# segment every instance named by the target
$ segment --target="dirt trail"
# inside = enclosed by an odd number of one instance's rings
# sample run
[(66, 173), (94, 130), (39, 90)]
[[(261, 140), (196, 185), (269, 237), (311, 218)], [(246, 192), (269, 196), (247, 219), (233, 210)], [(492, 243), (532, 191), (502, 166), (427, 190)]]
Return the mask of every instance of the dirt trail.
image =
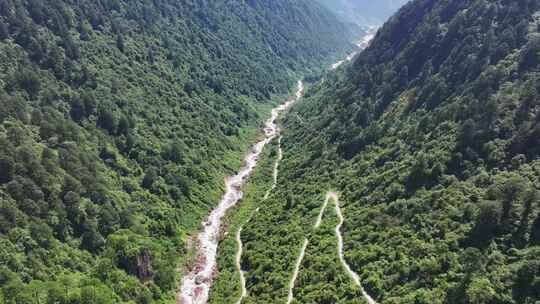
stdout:
[(378, 304), (370, 295), (368, 295), (365, 291), (361, 285), (360, 279), (358, 274), (351, 269), (349, 265), (346, 261), (344, 255), (343, 243), (343, 239), (341, 231), (341, 228), (344, 222), (344, 218), (341, 210), (339, 201), (338, 194), (334, 192), (329, 192), (330, 197), (335, 201), (335, 208), (339, 221), (338, 225), (337, 225), (335, 230), (336, 236), (338, 240), (338, 248), (339, 258), (348, 275), (352, 278), (355, 284), (360, 287), (363, 295), (366, 300), (369, 304)]
[[(243, 251), (243, 243), (241, 239), (241, 235), (243, 227), (240, 227), (236, 234), (237, 249), (236, 260), (236, 267), (240, 277), (241, 289), (241, 295), (239, 299), (235, 304), (241, 304), (243, 300), (247, 295), (246, 281), (245, 276), (245, 271), (243, 271), (241, 266), (241, 262)], [(273, 182), (271, 187), (265, 194), (263, 200), (267, 200), (271, 193), (277, 186), (277, 181), (279, 173), (279, 165), (283, 157), (283, 153), (281, 145), (281, 141), (282, 137), (280, 136), (278, 139), (278, 155), (276, 160), (274, 164), (273, 173)], [(253, 217), (254, 213), (258, 212), (260, 208), (257, 208), (255, 211), (246, 222), (246, 223), (250, 222), (251, 218)], [(280, 130), (278, 126), (278, 135)]]
[[(278, 155), (276, 160), (274, 164), (273, 175), (273, 183), (271, 187), (266, 193), (264, 197), (265, 201), (269, 197), (271, 193), (277, 186), (277, 181), (279, 173), (279, 167), (280, 163), (283, 158), (283, 152), (281, 144), (282, 137), (280, 136), (278, 139)], [(278, 127), (278, 134), (281, 131)]]
[[(303, 246), (300, 251), (298, 258), (296, 262), (294, 271), (289, 286), (289, 290), (288, 295), (287, 304), (291, 303), (294, 297), (294, 287), (300, 270), (301, 264), (305, 256), (305, 251), (310, 241), (306, 238), (304, 240)], [(331, 199), (335, 199), (331, 192), (328, 192), (325, 199), (315, 223), (313, 228), (316, 229), (320, 227), (324, 213), (330, 200)]]
[(271, 118), (265, 123), (264, 133), (265, 137), (261, 141), (257, 142), (246, 156), (244, 160), (244, 165), (236, 175), (229, 177), (225, 179), (226, 192), (218, 205), (203, 223), (203, 230), (197, 235), (197, 246), (196, 259), (192, 269), (183, 277), (181, 287), (177, 297), (177, 303), (182, 304), (207, 304), (209, 293), (216, 271), (217, 259), (217, 249), (219, 241), (219, 236), (221, 231), (222, 219), (230, 208), (234, 206), (243, 196), (242, 189), (246, 181), (253, 171), (257, 164), (264, 147), (279, 134), (279, 129), (277, 125), (277, 120), (280, 114), (301, 98), (304, 90), (303, 82), (299, 80), (297, 91), (295, 97), (276, 108), (272, 110)]
[[(303, 83), (299, 81), (295, 98), (272, 110), (272, 116), (266, 124), (265, 131), (266, 138), (254, 146), (253, 151), (246, 158), (246, 165), (237, 175), (226, 180), (227, 191), (220, 205), (214, 210), (205, 224), (207, 228), (199, 236), (200, 250), (195, 268), (183, 280), (182, 287), (178, 302), (180, 304), (206, 304), (216, 265), (216, 255), (218, 243), (217, 234), (221, 226), (221, 218), (225, 215), (226, 211), (236, 204), (243, 196), (241, 189), (247, 179), (255, 167), (264, 146), (280, 134), (280, 130), (276, 122), (279, 115), (302, 97), (304, 88)], [(241, 239), (242, 227), (240, 227), (236, 234), (237, 249), (236, 260), (236, 267), (239, 272), (242, 292), (237, 304), (241, 304), (247, 294), (245, 274), (241, 267), (241, 260), (243, 252), (243, 244)], [(306, 238), (300, 252), (289, 287), (288, 304), (292, 303), (294, 286), (309, 242)], [(264, 199), (268, 198), (277, 185), (279, 164), (283, 157), (283, 153), (281, 145), (281, 136), (278, 140), (278, 156), (274, 166), (272, 187), (265, 194)], [(320, 226), (324, 212), (330, 199), (334, 199), (338, 203), (336, 193), (329, 192), (314, 226), (315, 230)], [(376, 29), (372, 29), (357, 45), (361, 50), (367, 47), (373, 38)], [(358, 52), (354, 52), (345, 59), (334, 64), (329, 69), (334, 70), (344, 63), (352, 60)], [(373, 300), (370, 304), (376, 304)]]
[(332, 196), (332, 193), (334, 192), (328, 192), (325, 199), (324, 203), (320, 211), (319, 215), (315, 224), (315, 228), (319, 228), (320, 224), (321, 226), (323, 216), (328, 204), (331, 198), (335, 200), (334, 196)]
[(295, 264), (295, 268), (289, 286), (289, 290), (288, 295), (287, 304), (291, 303), (294, 297), (294, 291), (293, 293), (294, 288), (300, 269), (303, 260), (305, 256), (305, 252), (309, 243), (307, 237), (304, 241), (304, 242), (299, 255)]

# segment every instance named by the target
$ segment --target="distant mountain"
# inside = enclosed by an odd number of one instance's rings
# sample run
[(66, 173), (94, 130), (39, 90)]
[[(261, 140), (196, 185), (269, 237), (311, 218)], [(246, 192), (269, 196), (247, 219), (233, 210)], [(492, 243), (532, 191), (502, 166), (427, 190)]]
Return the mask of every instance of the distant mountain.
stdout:
[(364, 27), (369, 26), (380, 26), (393, 14), (401, 7), (410, 0), (382, 0), (378, 1), (366, 0), (317, 0), (335, 13), (345, 21), (354, 23)]

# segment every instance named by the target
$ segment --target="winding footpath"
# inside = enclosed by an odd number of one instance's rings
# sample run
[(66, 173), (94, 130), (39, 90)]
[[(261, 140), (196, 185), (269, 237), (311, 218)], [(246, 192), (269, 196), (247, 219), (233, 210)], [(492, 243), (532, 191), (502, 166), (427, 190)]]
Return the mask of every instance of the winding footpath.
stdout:
[(177, 299), (177, 303), (182, 304), (207, 304), (210, 289), (217, 270), (217, 251), (223, 218), (229, 209), (236, 205), (243, 196), (242, 188), (257, 164), (264, 147), (278, 135), (279, 129), (277, 125), (277, 120), (280, 114), (301, 98), (304, 90), (303, 82), (299, 80), (295, 97), (289, 100), (283, 104), (272, 110), (271, 117), (265, 124), (264, 133), (265, 137), (254, 145), (251, 150), (246, 156), (244, 160), (244, 165), (236, 175), (225, 178), (226, 191), (220, 202), (203, 223), (203, 230), (198, 234), (197, 239), (196, 257), (193, 268), (182, 279), (181, 287)]
[[(343, 257), (343, 242), (340, 231), (341, 226), (343, 223), (343, 218), (341, 215), (340, 219), (340, 224), (336, 229), (336, 234), (339, 240), (338, 247), (340, 254), (340, 259), (342, 263), (347, 271), (348, 275), (352, 277), (355, 282), (362, 290), (362, 292), (369, 304), (377, 304), (363, 289), (360, 283), (359, 276), (354, 272), (350, 268)], [(305, 238), (295, 265), (294, 271), (289, 286), (287, 304), (291, 304), (294, 297), (294, 288), (300, 269), (303, 260), (305, 256), (305, 251), (309, 243), (309, 239)], [(321, 209), (313, 229), (318, 229), (322, 222), (322, 218), (326, 209), (330, 199), (333, 199), (336, 203), (336, 208), (339, 208), (338, 194), (334, 192), (328, 192), (324, 203)], [(360, 50), (367, 48), (374, 37), (378, 28), (372, 27), (368, 30), (368, 34), (365, 36), (356, 44)], [(330, 66), (331, 71), (335, 70), (345, 63), (353, 60), (358, 53), (359, 52), (352, 52), (346, 59), (338, 61)]]
[(344, 218), (341, 210), (340, 205), (339, 199), (337, 193), (333, 192), (329, 192), (329, 196), (334, 200), (335, 204), (335, 210), (339, 220), (339, 222), (335, 230), (336, 236), (338, 240), (338, 250), (339, 258), (348, 275), (352, 278), (355, 284), (360, 288), (362, 293), (368, 304), (378, 304), (371, 296), (366, 293), (361, 284), (359, 275), (351, 269), (344, 256), (344, 252), (343, 239), (341, 231), (341, 228), (344, 222)]
[[(361, 50), (359, 51), (363, 50), (368, 47), (370, 43), (373, 39), (375, 36), (376, 32), (378, 28), (376, 27), (370, 27), (367, 33), (361, 40), (356, 43), (356, 46)], [(348, 62), (352, 61), (354, 58), (359, 52), (354, 52), (344, 59), (339, 61), (330, 66), (330, 71), (335, 70), (345, 63)]]
[[(305, 237), (304, 242), (299, 255), (296, 261), (294, 271), (291, 280), (289, 284), (289, 289), (288, 293), (287, 304), (291, 304), (294, 297), (294, 288), (300, 269), (302, 262), (305, 256), (305, 252), (310, 241)], [(324, 213), (330, 200), (332, 197), (330, 191), (326, 196), (325, 200), (314, 225), (314, 230), (320, 227)]]
[(288, 304), (292, 303), (294, 296), (294, 288), (297, 278), (299, 274), (301, 265), (303, 260), (305, 256), (305, 252), (309, 243), (309, 240), (305, 237), (303, 245), (300, 251), (300, 253), (296, 261), (294, 271), (289, 286), (289, 290), (288, 294), (287, 303)]
[(331, 199), (332, 199), (336, 200), (337, 196), (336, 193), (332, 192), (328, 192), (326, 196), (325, 200), (319, 214), (315, 224), (315, 229), (319, 228), (320, 224), (321, 226), (323, 216), (328, 204), (330, 200)]
[[(241, 237), (243, 226), (241, 226), (236, 233), (237, 251), (235, 263), (236, 263), (236, 268), (238, 272), (240, 277), (241, 289), (241, 295), (236, 304), (241, 304), (243, 300), (247, 295), (245, 272), (242, 268), (241, 263), (243, 252), (243, 243)], [(271, 188), (267, 190), (263, 199), (264, 200), (268, 199), (271, 193), (277, 186), (277, 181), (279, 173), (279, 165), (283, 157), (283, 153), (281, 145), (282, 136), (278, 137), (278, 155), (276, 160), (274, 164), (273, 173), (273, 182)], [(248, 219), (245, 224), (249, 223), (256, 212), (258, 212), (261, 208), (257, 208), (253, 214)], [(278, 126), (277, 133), (279, 134), (280, 130)]]
[[(341, 228), (344, 222), (344, 218), (340, 206), (338, 194), (331, 191), (327, 193), (326, 198), (315, 223), (314, 230), (320, 227), (324, 213), (330, 200), (335, 201), (335, 208), (339, 221), (338, 225), (336, 227), (335, 231), (338, 242), (337, 247), (340, 261), (348, 274), (353, 280), (356, 285), (360, 288), (363, 295), (368, 304), (378, 304), (370, 295), (366, 293), (361, 284), (359, 275), (350, 268), (344, 257), (343, 240), (341, 232)], [(305, 238), (303, 246), (301, 249), (299, 256), (296, 262), (295, 267), (291, 281), (289, 285), (289, 290), (287, 304), (291, 304), (294, 297), (293, 289), (300, 270), (301, 264), (305, 256), (305, 252), (310, 240), (306, 238)]]
[[(278, 139), (278, 155), (276, 160), (274, 164), (273, 173), (273, 182), (271, 187), (265, 194), (264, 199), (267, 200), (271, 193), (277, 186), (277, 181), (279, 173), (279, 167), (280, 163), (283, 158), (283, 152), (281, 144), (282, 137), (280, 136)], [(278, 134), (281, 131), (278, 127)]]
[(241, 287), (241, 295), (239, 299), (236, 303), (241, 304), (243, 299), (246, 297), (247, 293), (246, 283), (245, 272), (242, 270), (241, 263), (243, 252), (243, 244), (241, 239), (241, 235), (243, 227), (240, 227), (237, 232), (236, 236), (237, 248), (236, 260), (235, 260), (237, 271), (239, 272)]
[[(195, 261), (191, 270), (182, 278), (180, 290), (177, 295), (177, 304), (207, 304), (209, 296), (209, 292), (217, 272), (217, 250), (219, 243), (219, 237), (222, 227), (222, 220), (228, 210), (237, 204), (243, 196), (242, 188), (257, 165), (260, 156), (265, 146), (280, 134), (280, 130), (277, 124), (277, 120), (281, 113), (285, 111), (302, 97), (304, 89), (303, 81), (299, 81), (295, 97), (272, 110), (270, 119), (265, 123), (264, 132), (265, 137), (254, 145), (251, 150), (245, 157), (243, 166), (238, 173), (225, 179), (225, 187), (226, 191), (220, 202), (203, 223), (203, 229), (197, 236)], [(236, 240), (238, 245), (236, 259), (236, 267), (240, 274), (240, 279), (242, 286), (242, 295), (236, 304), (241, 304), (247, 293), (245, 275), (241, 268), (241, 260), (243, 252), (243, 246), (241, 238), (242, 227), (237, 231)], [(289, 289), (288, 303), (292, 302), (294, 285), (309, 241), (305, 239), (302, 249), (298, 258)], [(281, 136), (279, 142), (278, 158), (274, 166), (274, 181), (272, 186), (264, 196), (266, 200), (277, 185), (278, 167), (283, 155), (281, 147)], [(374, 36), (372, 32), (356, 45), (361, 49), (365, 48)], [(353, 59), (357, 52), (355, 52), (342, 61), (332, 65), (330, 70), (334, 70), (344, 63)], [(322, 219), (322, 215), (330, 198), (328, 197), (314, 228), (319, 226)]]

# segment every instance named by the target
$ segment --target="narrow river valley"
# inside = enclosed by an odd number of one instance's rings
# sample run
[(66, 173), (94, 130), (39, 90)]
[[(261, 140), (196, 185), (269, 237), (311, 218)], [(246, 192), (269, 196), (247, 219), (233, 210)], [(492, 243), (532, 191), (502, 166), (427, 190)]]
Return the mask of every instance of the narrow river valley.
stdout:
[(207, 303), (210, 290), (214, 276), (216, 272), (216, 259), (222, 220), (229, 209), (235, 205), (243, 196), (242, 188), (246, 181), (257, 165), (260, 156), (265, 146), (270, 142), (278, 135), (279, 129), (277, 125), (277, 120), (282, 112), (286, 110), (293, 104), (301, 99), (304, 89), (303, 82), (299, 81), (295, 97), (272, 110), (271, 117), (265, 124), (264, 133), (264, 139), (256, 143), (244, 159), (244, 167), (235, 175), (225, 179), (226, 191), (220, 203), (203, 223), (203, 230), (198, 234), (196, 242), (197, 249), (196, 258), (191, 271), (182, 279), (182, 283), (178, 300), (182, 304), (202, 304)]
[[(260, 156), (265, 146), (281, 134), (277, 121), (281, 114), (302, 98), (304, 90), (304, 83), (299, 80), (295, 96), (283, 104), (272, 110), (270, 119), (265, 123), (264, 132), (264, 139), (256, 143), (244, 159), (244, 165), (238, 173), (225, 179), (226, 192), (218, 205), (203, 223), (203, 230), (197, 235), (196, 244), (196, 257), (191, 270), (183, 277), (180, 290), (177, 298), (179, 304), (207, 304), (211, 287), (217, 271), (217, 252), (222, 225), (222, 220), (228, 210), (236, 205), (243, 197), (242, 188), (257, 165)], [(242, 253), (241, 228), (235, 233), (238, 246), (236, 258), (237, 269), (240, 273), (240, 277), (242, 292), (238, 303), (241, 303), (247, 292), (245, 285), (245, 279), (240, 264)], [(289, 288), (288, 304), (292, 301), (295, 281), (301, 266), (304, 251), (308, 243), (306, 239), (300, 256), (297, 261), (295, 270)], [(274, 183), (264, 197), (268, 197), (277, 184), (278, 166), (282, 156), (281, 146), (280, 144), (273, 174)], [(344, 63), (353, 59), (358, 52), (354, 52), (345, 59), (337, 62), (330, 66), (330, 70), (335, 70)], [(373, 37), (373, 32), (370, 33), (356, 44), (361, 49), (365, 48)], [(321, 225), (319, 219), (315, 226)], [(327, 197), (326, 204), (331, 197)]]

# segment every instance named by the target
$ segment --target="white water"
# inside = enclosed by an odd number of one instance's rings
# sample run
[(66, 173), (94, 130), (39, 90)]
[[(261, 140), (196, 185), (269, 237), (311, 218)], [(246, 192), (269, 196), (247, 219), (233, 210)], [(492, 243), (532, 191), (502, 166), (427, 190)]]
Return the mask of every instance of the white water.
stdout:
[(197, 250), (195, 263), (193, 269), (182, 279), (182, 283), (178, 299), (178, 303), (183, 304), (203, 304), (207, 303), (210, 289), (216, 272), (216, 267), (217, 263), (216, 259), (222, 220), (228, 210), (236, 204), (243, 196), (242, 187), (253, 170), (256, 166), (261, 153), (266, 144), (276, 137), (279, 131), (276, 121), (280, 114), (301, 98), (304, 89), (303, 84), (300, 80), (295, 97), (287, 102), (272, 110), (271, 117), (265, 124), (264, 132), (266, 137), (255, 144), (244, 160), (244, 165), (236, 175), (225, 178), (226, 191), (218, 206), (213, 210), (209, 216), (203, 223), (203, 230), (198, 234), (197, 241)]
[[(300, 251), (300, 253), (297, 259), (294, 270), (293, 275), (289, 284), (289, 290), (288, 295), (287, 304), (291, 303), (294, 297), (294, 287), (300, 270), (301, 264), (305, 256), (305, 252), (310, 241), (306, 238), (304, 240), (303, 246)], [(319, 228), (322, 222), (322, 218), (326, 209), (330, 199), (333, 198), (332, 194), (330, 191), (326, 196), (325, 200), (314, 225), (314, 229)]]
[[(368, 47), (370, 43), (375, 36), (377, 29), (376, 27), (371, 27), (368, 31), (367, 35), (362, 38), (361, 40), (356, 43), (356, 46), (361, 50), (363, 50)], [(357, 52), (352, 52), (346, 59), (338, 61), (332, 65), (331, 64), (330, 70), (335, 70), (342, 65), (347, 62), (353, 61), (354, 57), (359, 53)]]
[(378, 304), (371, 296), (366, 293), (361, 284), (359, 275), (351, 269), (349, 265), (344, 258), (343, 239), (341, 232), (341, 228), (344, 222), (344, 218), (341, 210), (338, 196), (335, 192), (330, 192), (329, 194), (335, 202), (335, 207), (336, 213), (339, 219), (339, 222), (335, 230), (336, 236), (338, 240), (338, 248), (339, 258), (348, 275), (352, 278), (355, 284), (360, 287), (363, 295), (366, 300), (369, 304)]

